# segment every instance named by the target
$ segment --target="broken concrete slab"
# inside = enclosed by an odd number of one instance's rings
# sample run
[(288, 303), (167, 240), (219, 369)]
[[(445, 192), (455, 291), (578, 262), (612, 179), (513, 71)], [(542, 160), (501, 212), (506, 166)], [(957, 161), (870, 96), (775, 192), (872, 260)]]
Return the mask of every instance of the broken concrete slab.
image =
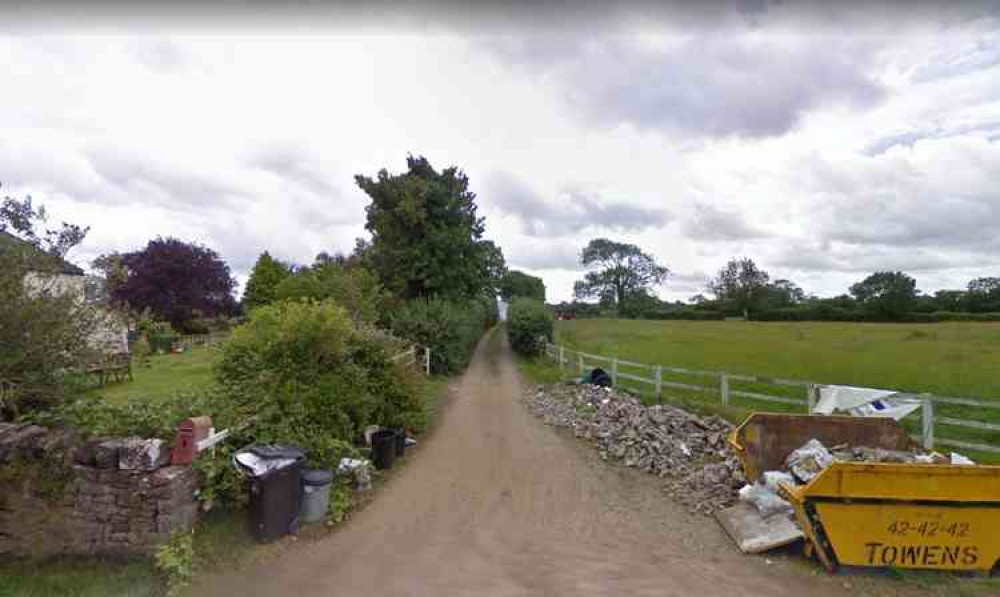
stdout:
[(779, 514), (764, 518), (753, 505), (746, 503), (739, 503), (733, 506), (715, 512), (715, 517), (743, 553), (753, 554), (762, 553), (804, 539), (804, 534), (789, 515)]

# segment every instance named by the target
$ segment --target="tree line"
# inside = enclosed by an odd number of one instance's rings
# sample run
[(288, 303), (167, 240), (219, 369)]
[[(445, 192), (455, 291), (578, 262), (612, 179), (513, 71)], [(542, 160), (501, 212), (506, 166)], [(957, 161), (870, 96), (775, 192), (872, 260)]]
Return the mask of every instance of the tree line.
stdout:
[[(826, 298), (808, 294), (793, 281), (772, 276), (747, 257), (731, 258), (706, 285), (706, 294), (697, 294), (686, 302), (661, 300), (655, 296), (655, 289), (667, 280), (670, 271), (636, 245), (600, 238), (591, 240), (581, 252), (581, 264), (590, 270), (574, 286), (574, 302), (555, 305), (558, 312), (584, 316), (612, 315), (622, 317), (661, 319), (722, 319), (728, 317), (761, 320), (912, 321), (969, 320), (1000, 320), (1000, 277), (981, 277), (970, 280), (964, 290), (940, 290), (931, 295), (920, 292), (913, 277), (901, 271), (877, 271), (851, 285), (845, 294)], [(596, 303), (580, 302), (596, 298)]]

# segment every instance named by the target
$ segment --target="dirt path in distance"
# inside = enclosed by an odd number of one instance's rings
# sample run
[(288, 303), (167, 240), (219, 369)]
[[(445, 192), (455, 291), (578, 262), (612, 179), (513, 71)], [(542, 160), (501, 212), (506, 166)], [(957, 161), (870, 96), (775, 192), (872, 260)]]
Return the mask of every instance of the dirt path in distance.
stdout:
[(497, 330), (480, 344), (468, 372), (462, 377), (435, 433), (372, 503), (335, 534), (248, 569), (204, 578), (194, 593), (208, 595), (309, 597), (338, 595), (381, 596), (646, 595), (696, 597), (876, 595), (920, 595), (919, 587), (882, 578), (829, 575), (798, 559), (751, 557), (740, 554), (713, 519), (692, 515), (664, 495), (658, 478), (601, 461), (593, 450), (537, 420), (520, 401), (520, 382), (504, 335)]

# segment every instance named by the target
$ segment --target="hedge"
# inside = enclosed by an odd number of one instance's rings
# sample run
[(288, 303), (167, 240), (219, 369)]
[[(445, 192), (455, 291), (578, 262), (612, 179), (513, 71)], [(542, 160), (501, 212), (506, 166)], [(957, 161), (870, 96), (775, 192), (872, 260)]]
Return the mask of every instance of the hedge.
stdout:
[(496, 323), (498, 315), (495, 299), (479, 298), (463, 304), (439, 299), (419, 299), (406, 302), (388, 317), (388, 326), (395, 336), (431, 348), (431, 369), (433, 373), (444, 374), (457, 373), (465, 368), (477, 343), (484, 331)]
[(511, 345), (516, 352), (528, 356), (535, 356), (541, 353), (544, 346), (539, 340), (542, 336), (551, 341), (553, 337), (554, 320), (552, 311), (542, 302), (536, 299), (522, 298), (514, 299), (508, 310), (508, 332)]

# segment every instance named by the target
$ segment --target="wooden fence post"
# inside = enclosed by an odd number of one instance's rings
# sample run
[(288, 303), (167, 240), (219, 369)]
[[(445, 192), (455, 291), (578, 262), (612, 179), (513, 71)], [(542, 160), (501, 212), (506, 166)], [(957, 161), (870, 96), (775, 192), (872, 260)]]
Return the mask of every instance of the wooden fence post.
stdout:
[(728, 406), (730, 398), (729, 385), (728, 378), (726, 373), (721, 373), (719, 378), (720, 390), (720, 395), (723, 406)]
[(431, 369), (431, 351), (429, 347), (424, 347), (425, 365), (425, 374), (430, 377)]
[(932, 450), (934, 445), (933, 401), (930, 395), (924, 395), (922, 405), (922, 431), (923, 447), (927, 450)]
[(612, 387), (618, 387), (618, 358), (613, 356), (612, 361)]
[(817, 402), (818, 385), (813, 384), (809, 384), (807, 387), (807, 403), (808, 413), (812, 414), (814, 408)]
[(662, 404), (662, 365), (656, 365), (655, 370), (656, 393), (658, 402), (660, 404)]

